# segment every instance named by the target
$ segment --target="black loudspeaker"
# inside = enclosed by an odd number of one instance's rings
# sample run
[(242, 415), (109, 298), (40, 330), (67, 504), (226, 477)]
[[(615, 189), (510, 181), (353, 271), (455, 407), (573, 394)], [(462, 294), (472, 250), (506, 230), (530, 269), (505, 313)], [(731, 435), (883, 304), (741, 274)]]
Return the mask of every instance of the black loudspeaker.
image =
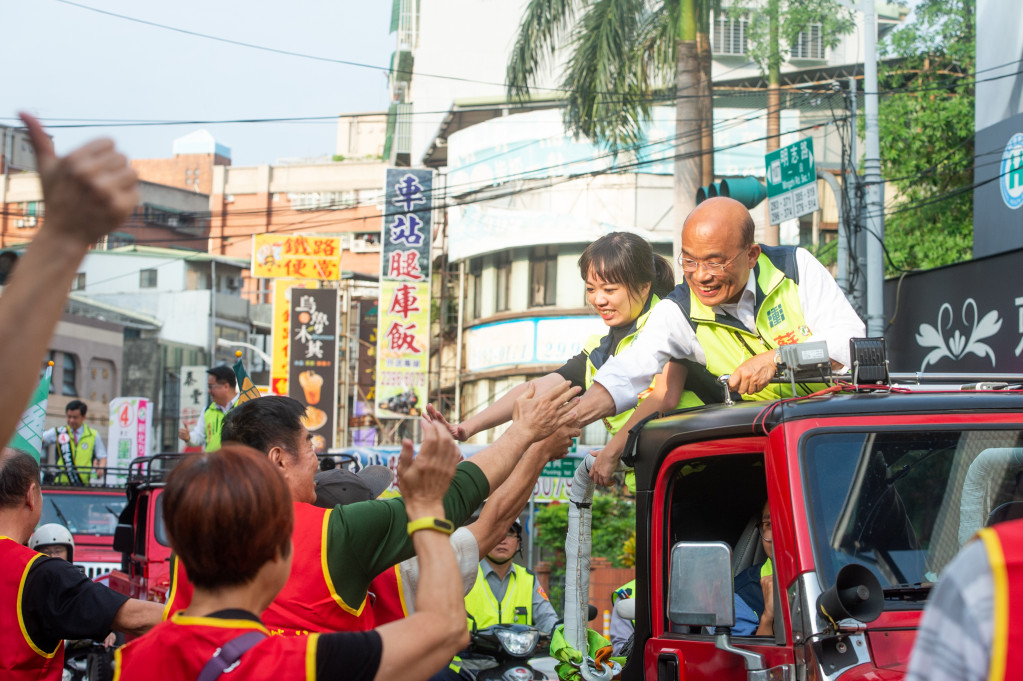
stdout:
[(845, 565), (838, 573), (834, 585), (818, 597), (816, 605), (819, 614), (835, 628), (839, 620), (850, 618), (866, 623), (875, 620), (884, 609), (884, 598), (880, 583), (870, 570), (858, 564)]

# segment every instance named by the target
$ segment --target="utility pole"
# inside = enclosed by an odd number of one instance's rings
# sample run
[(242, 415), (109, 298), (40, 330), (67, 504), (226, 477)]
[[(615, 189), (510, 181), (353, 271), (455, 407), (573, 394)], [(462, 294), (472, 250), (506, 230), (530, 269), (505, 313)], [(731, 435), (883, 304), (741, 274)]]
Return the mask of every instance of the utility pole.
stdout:
[(865, 112), (865, 140), (866, 152), (864, 164), (864, 181), (866, 192), (865, 210), (866, 224), (867, 286), (867, 311), (866, 328), (868, 337), (882, 337), (884, 330), (884, 257), (883, 190), (880, 161), (879, 126), (878, 115), (877, 36), (874, 0), (862, 0), (864, 19), (864, 90)]

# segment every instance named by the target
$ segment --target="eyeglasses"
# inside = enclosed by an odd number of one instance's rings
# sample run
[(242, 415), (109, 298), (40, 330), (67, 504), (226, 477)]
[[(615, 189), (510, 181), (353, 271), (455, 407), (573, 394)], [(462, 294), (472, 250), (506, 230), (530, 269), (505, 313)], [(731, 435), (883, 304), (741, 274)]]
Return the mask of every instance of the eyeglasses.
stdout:
[(770, 519), (764, 520), (758, 523), (757, 527), (760, 534), (766, 541), (771, 541), (768, 537), (768, 535), (772, 535), (772, 524)]
[(735, 260), (742, 255), (745, 251), (739, 253), (723, 263), (701, 260), (697, 260), (685, 257), (684, 254), (680, 254), (677, 259), (678, 264), (682, 267), (683, 271), (689, 273), (695, 272), (702, 265), (706, 271), (713, 276), (722, 276), (725, 272), (727, 267)]

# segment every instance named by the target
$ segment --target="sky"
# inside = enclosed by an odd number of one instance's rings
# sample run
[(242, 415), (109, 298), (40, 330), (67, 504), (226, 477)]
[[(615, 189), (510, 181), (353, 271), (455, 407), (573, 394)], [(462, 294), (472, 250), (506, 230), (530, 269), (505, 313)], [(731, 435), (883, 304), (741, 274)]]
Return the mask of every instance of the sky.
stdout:
[(282, 117), (310, 117), (386, 110), (389, 96), (385, 71), (262, 51), (104, 15), (84, 7), (225, 39), (329, 59), (386, 67), (396, 44), (390, 31), (390, 0), (175, 0), (171, 2), (112, 0), (0, 0), (4, 38), (0, 42), (0, 60), (6, 70), (0, 95), (0, 124), (17, 125), (16, 114), (23, 109), (40, 117), (53, 137), (58, 153), (64, 154), (94, 137), (111, 136), (130, 158), (170, 158), (173, 140), (204, 127), (231, 150), (233, 166), (273, 163), (276, 159), (333, 155), (336, 143), (336, 121), (245, 124), (240, 123), (59, 128), (55, 125), (80, 125), (88, 119), (108, 121), (206, 121)]

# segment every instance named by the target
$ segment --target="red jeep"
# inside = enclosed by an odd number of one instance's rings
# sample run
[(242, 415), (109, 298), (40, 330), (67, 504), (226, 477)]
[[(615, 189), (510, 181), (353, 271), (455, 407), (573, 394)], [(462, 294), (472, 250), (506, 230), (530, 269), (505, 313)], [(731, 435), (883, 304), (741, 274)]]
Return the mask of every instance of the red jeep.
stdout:
[(125, 488), (117, 486), (84, 486), (58, 482), (61, 478), (57, 467), (43, 466), (43, 508), (39, 524), (56, 523), (65, 526), (71, 533), (75, 544), (74, 563), (82, 567), (89, 578), (100, 577), (118, 568), (121, 563), (121, 555), (113, 546), (118, 518), (126, 503)]
[(164, 603), (170, 584), (170, 560), (171, 550), (162, 519), (161, 494), (166, 474), (181, 456), (177, 454), (158, 454), (150, 457), (140, 457), (132, 462), (126, 487), (126, 503), (119, 519), (114, 539), (114, 549), (120, 552), (119, 569), (110, 574), (109, 587), (130, 597)]
[[(834, 387), (830, 395), (774, 402), (749, 402), (692, 409), (646, 422), (631, 453), (637, 476), (637, 548), (634, 647), (622, 677), (628, 681), (732, 681), (816, 679), (900, 679), (904, 676), (918, 624), (932, 586), (959, 548), (982, 526), (1021, 515), (1023, 494), (1023, 393), (1018, 375), (979, 390), (920, 385), (862, 391)], [(773, 636), (733, 636), (735, 612), (734, 575), (766, 558), (758, 528), (765, 499), (770, 511), (775, 613)]]

